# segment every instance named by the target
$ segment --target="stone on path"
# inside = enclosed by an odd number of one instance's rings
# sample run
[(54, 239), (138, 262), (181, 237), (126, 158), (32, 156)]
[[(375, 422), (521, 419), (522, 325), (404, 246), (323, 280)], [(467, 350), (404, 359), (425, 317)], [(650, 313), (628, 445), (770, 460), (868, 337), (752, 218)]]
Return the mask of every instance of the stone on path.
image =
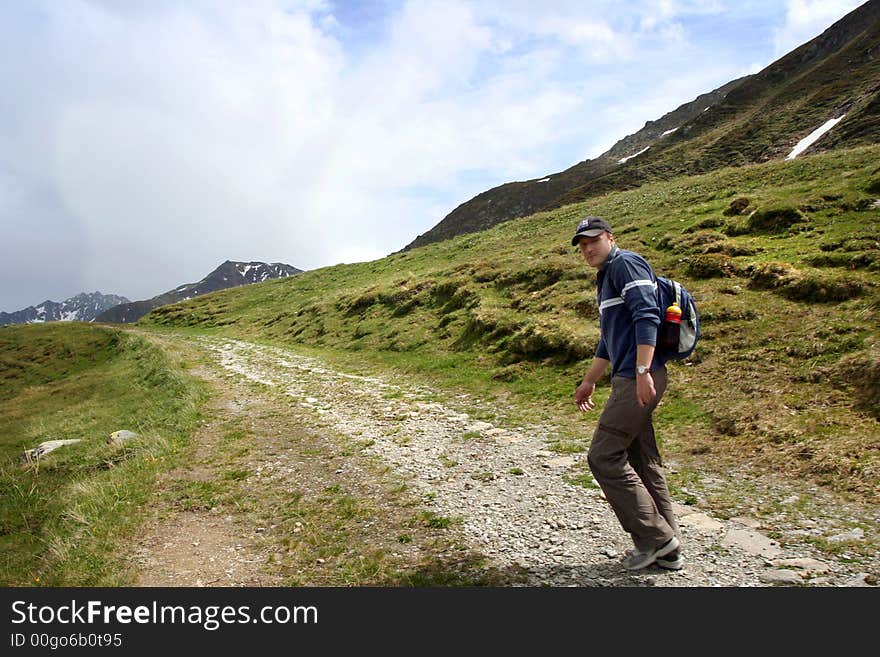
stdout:
[(791, 558), (789, 559), (782, 559), (774, 561), (774, 565), (780, 568), (804, 570), (806, 574), (819, 573), (826, 573), (830, 571), (830, 567), (827, 563), (811, 558)]
[(786, 569), (779, 569), (777, 570), (771, 570), (761, 574), (760, 578), (762, 582), (771, 584), (797, 585), (803, 583), (800, 575), (794, 571)]
[(848, 541), (853, 541), (862, 540), (864, 537), (864, 531), (858, 527), (851, 530), (829, 537), (826, 541), (833, 543), (840, 543)]
[(724, 528), (723, 523), (703, 513), (691, 513), (681, 517), (679, 521), (681, 525), (686, 525), (700, 530), (709, 532), (714, 531), (718, 531)]
[(722, 544), (727, 547), (737, 547), (752, 555), (761, 556), (768, 558), (773, 558), (779, 556), (782, 551), (777, 542), (752, 529), (746, 528), (730, 528), (727, 532), (722, 540)]
[(563, 456), (561, 457), (551, 458), (544, 462), (544, 467), (553, 468), (559, 468), (570, 467), (574, 465), (575, 461), (574, 457), (568, 456)]

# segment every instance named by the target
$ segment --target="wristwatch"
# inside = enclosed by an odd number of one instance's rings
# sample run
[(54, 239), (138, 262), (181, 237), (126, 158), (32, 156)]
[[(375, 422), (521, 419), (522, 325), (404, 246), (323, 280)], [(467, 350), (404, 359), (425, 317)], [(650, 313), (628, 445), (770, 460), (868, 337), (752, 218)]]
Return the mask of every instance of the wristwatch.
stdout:
[(643, 375), (649, 373), (649, 369), (648, 366), (642, 365), (638, 365), (637, 368), (637, 374), (639, 375)]

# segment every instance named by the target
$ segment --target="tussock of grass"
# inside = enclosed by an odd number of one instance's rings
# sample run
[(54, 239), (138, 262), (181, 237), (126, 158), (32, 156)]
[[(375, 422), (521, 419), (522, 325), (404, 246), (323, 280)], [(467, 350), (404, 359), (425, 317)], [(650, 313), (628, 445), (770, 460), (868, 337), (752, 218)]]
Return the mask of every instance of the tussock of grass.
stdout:
[(791, 281), (784, 287), (784, 293), (787, 298), (799, 301), (821, 303), (841, 302), (861, 296), (866, 292), (868, 286), (865, 282), (845, 277), (819, 273), (812, 273)]
[(832, 373), (835, 379), (840, 383), (846, 382), (857, 387), (861, 391), (857, 403), (864, 410), (880, 421), (880, 360), (874, 352), (848, 356), (842, 359), (836, 364)]
[(730, 202), (727, 208), (724, 209), (723, 214), (726, 216), (735, 216), (745, 214), (752, 203), (747, 197), (739, 197)]
[(685, 270), (690, 277), (697, 279), (702, 279), (733, 276), (736, 271), (736, 265), (731, 257), (720, 253), (706, 253), (688, 258)]
[(794, 225), (805, 221), (804, 217), (797, 208), (783, 206), (760, 209), (751, 214), (748, 220), (748, 227), (751, 232), (758, 233), (775, 233), (785, 231)]

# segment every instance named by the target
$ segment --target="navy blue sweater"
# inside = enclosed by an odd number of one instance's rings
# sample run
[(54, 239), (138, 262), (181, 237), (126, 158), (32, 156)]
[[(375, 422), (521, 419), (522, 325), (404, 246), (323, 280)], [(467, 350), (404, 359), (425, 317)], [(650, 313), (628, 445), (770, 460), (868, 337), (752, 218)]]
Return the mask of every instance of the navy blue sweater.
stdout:
[[(656, 290), (656, 277), (651, 267), (644, 258), (633, 252), (621, 249), (614, 245), (608, 257), (597, 273), (597, 287), (600, 317), (601, 338), (597, 350), (596, 357), (612, 361), (612, 376), (635, 378), (637, 344), (656, 345), (658, 328), (661, 323), (661, 312)], [(656, 350), (651, 367), (652, 371), (666, 363)]]

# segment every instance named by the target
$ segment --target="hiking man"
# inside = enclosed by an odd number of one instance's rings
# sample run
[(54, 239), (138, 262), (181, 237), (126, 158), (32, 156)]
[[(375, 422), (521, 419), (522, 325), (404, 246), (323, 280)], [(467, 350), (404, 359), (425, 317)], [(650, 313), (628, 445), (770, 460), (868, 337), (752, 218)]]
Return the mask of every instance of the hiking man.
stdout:
[(664, 357), (654, 351), (661, 319), (655, 274), (646, 260), (636, 253), (621, 249), (616, 245), (610, 224), (604, 218), (589, 216), (579, 223), (572, 241), (588, 264), (597, 269), (597, 284), (600, 320), (600, 339), (594, 361), (575, 392), (575, 404), (586, 413), (595, 407), (592, 397), (597, 383), (611, 363), (611, 392), (599, 419), (588, 454), (590, 468), (622, 526), (632, 537), (634, 548), (626, 552), (622, 563), (627, 570), (641, 569), (654, 564), (676, 571), (683, 566), (677, 527), (652, 424), (652, 414), (668, 385)]

